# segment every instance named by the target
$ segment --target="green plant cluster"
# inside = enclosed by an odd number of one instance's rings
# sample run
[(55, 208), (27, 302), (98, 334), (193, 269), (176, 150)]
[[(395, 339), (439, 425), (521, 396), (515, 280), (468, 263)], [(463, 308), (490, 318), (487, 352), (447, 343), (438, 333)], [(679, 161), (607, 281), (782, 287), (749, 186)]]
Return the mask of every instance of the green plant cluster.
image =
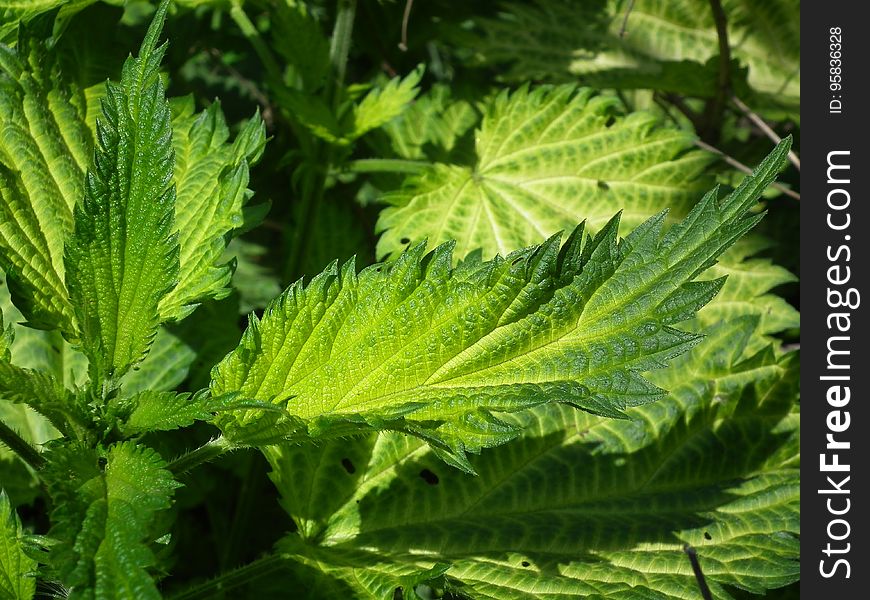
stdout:
[(0, 0), (0, 599), (356, 598), (422, 600), (796, 598), (799, 575), (799, 317), (795, 300), (800, 125), (798, 0), (585, 0), (433, 2), (357, 0)]

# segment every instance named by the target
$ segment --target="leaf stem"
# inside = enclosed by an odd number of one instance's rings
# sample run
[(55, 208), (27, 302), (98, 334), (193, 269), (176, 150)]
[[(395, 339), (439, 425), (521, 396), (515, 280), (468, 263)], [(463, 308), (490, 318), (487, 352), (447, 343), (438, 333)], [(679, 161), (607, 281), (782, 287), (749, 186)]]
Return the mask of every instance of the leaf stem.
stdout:
[(359, 159), (357, 160), (349, 161), (343, 165), (342, 170), (357, 173), (396, 173), (417, 174), (426, 170), (430, 163), (423, 161), (396, 159)]
[(705, 139), (713, 143), (717, 142), (728, 97), (731, 95), (731, 57), (727, 26), (727, 18), (720, 0), (709, 0), (716, 28), (719, 48), (719, 68), (717, 82), (717, 93), (707, 104), (705, 108), (705, 126), (704, 135)]
[(227, 591), (249, 583), (254, 580), (272, 573), (282, 568), (284, 562), (289, 559), (283, 554), (271, 554), (258, 559), (252, 562), (224, 573), (208, 581), (188, 588), (176, 594), (169, 596), (170, 600), (195, 600), (203, 598), (214, 598), (218, 593)]
[(46, 462), (36, 449), (21, 437), (0, 419), (0, 441), (7, 446), (35, 471), (39, 471)]
[(695, 548), (687, 544), (682, 548), (688, 557), (698, 584), (701, 595), (704, 600), (713, 600), (712, 594), (702, 571)]
[(175, 459), (167, 465), (167, 469), (174, 474), (181, 474), (189, 471), (199, 465), (210, 461), (238, 447), (222, 436), (218, 436), (198, 448)]

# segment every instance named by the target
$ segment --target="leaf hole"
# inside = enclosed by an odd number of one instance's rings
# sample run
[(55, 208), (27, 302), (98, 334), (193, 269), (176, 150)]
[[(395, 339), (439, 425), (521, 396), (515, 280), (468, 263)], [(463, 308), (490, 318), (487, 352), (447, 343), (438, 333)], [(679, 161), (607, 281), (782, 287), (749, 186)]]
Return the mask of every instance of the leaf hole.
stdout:
[(410, 243), (411, 240), (410, 239), (406, 237), (402, 237), (400, 240), (400, 242), (402, 245), (406, 245)]
[(610, 115), (604, 124), (605, 128), (609, 128), (613, 126), (614, 125), (616, 121), (616, 117), (612, 115), (611, 116)]
[(341, 463), (342, 466), (349, 475), (355, 473), (356, 469), (353, 463), (349, 458), (345, 457), (346, 458), (342, 458)]
[(708, 532), (704, 532), (704, 538), (707, 540), (712, 540), (712, 537), (710, 533)]
[(523, 567), (529, 567), (530, 565), (531, 564), (527, 561), (522, 561), (522, 563), (521, 563)]
[(439, 479), (435, 473), (428, 469), (424, 468), (419, 475), (427, 484), (432, 485), (436, 485), (439, 483)]
[(611, 188), (610, 187), (605, 181), (599, 180), (598, 179), (597, 184), (598, 189), (603, 191), (607, 191)]
[(402, 587), (396, 587), (393, 593), (393, 600), (402, 600), (404, 596)]

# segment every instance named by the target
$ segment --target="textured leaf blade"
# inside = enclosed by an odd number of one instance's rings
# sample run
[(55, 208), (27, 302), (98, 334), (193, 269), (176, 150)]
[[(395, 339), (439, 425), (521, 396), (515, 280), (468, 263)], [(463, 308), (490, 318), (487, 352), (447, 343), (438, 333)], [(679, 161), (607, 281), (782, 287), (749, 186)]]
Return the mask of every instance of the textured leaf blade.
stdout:
[[(464, 453), (504, 442), (518, 433), (492, 414), (517, 411), (548, 402), (568, 403), (595, 413), (618, 417), (625, 408), (660, 398), (663, 392), (643, 378), (639, 372), (658, 368), (696, 343), (699, 338), (671, 327), (691, 317), (720, 289), (721, 281), (692, 281), (759, 219), (745, 214), (783, 166), (789, 141), (782, 143), (735, 192), (720, 201), (712, 191), (679, 223), (662, 236), (663, 213), (638, 227), (621, 243), (616, 238), (617, 218), (584, 244), (582, 232), (575, 232), (561, 251), (557, 239), (494, 261), (468, 260), (454, 270), (449, 246), (441, 246), (426, 256), (421, 245), (403, 254), (395, 264), (370, 267), (357, 275), (352, 263), (328, 269), (304, 288), (299, 282), (268, 307), (262, 321), (254, 317), (238, 348), (215, 368), (211, 388), (215, 395), (236, 392), (247, 398), (287, 405), (288, 427), (309, 435), (345, 435), (361, 429), (398, 429), (428, 440), (442, 457), (460, 468), (471, 469)], [(227, 434), (243, 436), (244, 427), (262, 420), (256, 411), (220, 422)]]
[(164, 2), (153, 21), (137, 58), (129, 58), (123, 67), (120, 85), (109, 82), (103, 105), (103, 119), (98, 122), (98, 145), (95, 156), (95, 169), (88, 174), (83, 203), (76, 205), (74, 231), (66, 243), (67, 279), (81, 329), (83, 347), (92, 365), (92, 381), (121, 376), (146, 353), (159, 325), (158, 302), (176, 283), (179, 265), (177, 237), (173, 231), (175, 191), (172, 185), (173, 155), (169, 108), (158, 70), (166, 46), (156, 47), (166, 10)]
[(45, 49), (44, 44), (23, 30), (16, 49), (0, 45), (0, 262), (16, 304), (32, 326), (48, 329), (61, 328), (67, 336), (75, 336), (75, 317), (65, 284), (63, 258), (64, 234), (72, 229), (72, 208), (84, 189), (84, 172), (89, 160), (91, 136), (84, 122), (84, 109), (80, 92), (56, 75), (55, 56)]
[(146, 569), (154, 564), (154, 557), (146, 544), (156, 513), (169, 507), (172, 494), (177, 485), (160, 457), (152, 450), (127, 442), (111, 446), (105, 456), (105, 470), (100, 469), (97, 455), (92, 451), (71, 446), (54, 450), (45, 476), (55, 508), (52, 514), (53, 527), (50, 534), (60, 542), (50, 550), (49, 562), (58, 572), (64, 584), (77, 590), (85, 597), (102, 598), (161, 598), (153, 579)]
[(394, 255), (412, 242), (428, 239), (433, 244), (456, 239), (459, 257), (480, 247), (487, 256), (498, 252), (504, 254), (539, 241), (584, 219), (595, 231), (605, 224), (619, 206), (628, 225), (633, 227), (664, 206), (683, 216), (707, 185), (701, 176), (711, 157), (701, 152), (688, 152), (693, 138), (686, 132), (664, 126), (651, 114), (637, 112), (623, 118), (615, 116), (616, 101), (570, 85), (500, 93), (489, 105), (476, 137), (476, 162), (472, 167), (438, 164), (407, 181), (403, 189), (387, 196), (392, 205), (381, 212), (376, 231), (383, 232), (378, 244), (378, 256)]
[(35, 595), (36, 580), (33, 574), (36, 569), (37, 563), (24, 552), (21, 538), (22, 532), (21, 524), (5, 492), (0, 488), (0, 596), (14, 600), (30, 600)]
[[(795, 581), (799, 574), (799, 418), (794, 409), (799, 374), (794, 356), (778, 361), (770, 354), (748, 355), (745, 348), (758, 320), (748, 317), (715, 326), (706, 340), (659, 375), (673, 385), (671, 394), (659, 402), (629, 409), (630, 420), (608, 420), (564, 407), (546, 406), (508, 417), (522, 426), (522, 438), (473, 459), (479, 476), (472, 478), (441, 466), (426, 446), (392, 432), (358, 441), (327, 444), (324, 460), (307, 465), (293, 458), (298, 450), (286, 444), (265, 452), (276, 473), (293, 474), (295, 480), (273, 476), (289, 514), (309, 524), (278, 546), (291, 555), (301, 578), (311, 574), (296, 564), (320, 565), (321, 576), (310, 585), (341, 590), (349, 597), (391, 598), (396, 587), (427, 582), (427, 570), (445, 561), (447, 588), (474, 599), (531, 598), (697, 598), (697, 584), (681, 545), (695, 545), (716, 597), (731, 598), (729, 590), (738, 588), (760, 593)], [(357, 471), (347, 474), (342, 461), (352, 457)], [(293, 489), (301, 482), (310, 492)]]
[(230, 293), (229, 282), (233, 272), (230, 264), (217, 265), (233, 232), (243, 226), (243, 209), (252, 194), (247, 188), (249, 165), (258, 160), (265, 144), (265, 129), (259, 114), (250, 119), (233, 142), (229, 142), (229, 131), (219, 104), (215, 102), (199, 115), (193, 115), (192, 99), (177, 104), (173, 120), (175, 163), (174, 171), (176, 190), (175, 215), (180, 251), (179, 284), (160, 301), (161, 320), (184, 318), (199, 302), (208, 299), (221, 299)]

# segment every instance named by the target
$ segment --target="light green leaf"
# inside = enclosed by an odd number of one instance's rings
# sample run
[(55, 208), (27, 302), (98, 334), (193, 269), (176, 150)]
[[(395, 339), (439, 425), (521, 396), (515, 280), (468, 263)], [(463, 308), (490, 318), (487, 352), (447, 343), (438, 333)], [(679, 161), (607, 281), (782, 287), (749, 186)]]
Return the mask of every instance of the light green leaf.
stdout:
[(232, 264), (217, 265), (231, 235), (243, 225), (243, 209), (252, 193), (247, 189), (249, 165), (257, 161), (261, 155), (265, 144), (265, 129), (259, 114), (250, 119), (232, 143), (228, 143), (229, 131), (218, 102), (214, 103), (198, 115), (193, 115), (193, 98), (175, 104), (176, 110), (172, 121), (175, 156), (176, 211), (175, 222), (179, 232), (180, 256), (179, 283), (160, 301), (161, 320), (185, 318), (202, 300), (223, 298), (231, 292), (229, 282), (232, 275)]
[[(454, 149), (459, 139), (478, 122), (479, 116), (471, 104), (465, 101), (451, 99), (449, 89), (446, 85), (438, 84), (408, 107), (402, 114), (384, 125), (383, 130), (388, 138), (395, 154), (406, 159), (431, 159), (446, 160)], [(430, 155), (434, 151), (436, 155)]]
[[(624, 0), (579, 4), (566, 0), (537, 0), (532, 3), (505, 2), (497, 19), (480, 19), (482, 37), (474, 45), (475, 60), (484, 64), (509, 64), (505, 78), (511, 81), (541, 80), (550, 81), (580, 80), (585, 84), (613, 87), (637, 85), (659, 89), (659, 82), (673, 81), (669, 71), (676, 67), (685, 71), (680, 61), (704, 63), (718, 54), (718, 39), (710, 5), (703, 0), (639, 0), (632, 2), (625, 35), (620, 35), (627, 7)], [(743, 0), (726, 0), (722, 3), (727, 17), (732, 56), (749, 67), (748, 82), (765, 104), (787, 108), (796, 119), (800, 103), (800, 25), (798, 0), (776, 0), (760, 3)], [(698, 82), (690, 80), (683, 83), (691, 94)]]
[(53, 452), (44, 476), (54, 505), (50, 535), (60, 542), (51, 548), (49, 563), (57, 570), (64, 585), (75, 590), (77, 597), (141, 600), (161, 597), (150, 574), (145, 570), (154, 564), (153, 554), (146, 545), (156, 513), (169, 507), (173, 490), (178, 487), (159, 455), (150, 449), (127, 442), (109, 447), (105, 457), (105, 471), (100, 468), (97, 455), (91, 450), (70, 446), (59, 448)]
[(335, 597), (393, 599), (398, 587), (411, 599), (416, 585), (428, 582), (474, 600), (555, 598), (694, 600), (699, 594), (691, 566), (682, 550), (684, 543), (695, 547), (715, 598), (730, 599), (735, 588), (759, 593), (791, 583), (799, 577), (799, 416), (794, 408), (799, 374), (794, 355), (778, 361), (770, 351), (748, 356), (744, 348), (758, 320), (750, 317), (718, 324), (701, 344), (660, 373), (673, 392), (658, 402), (628, 409), (629, 420), (610, 420), (560, 406), (544, 406), (506, 417), (524, 432), (518, 440), (472, 459), (478, 478), (443, 467), (425, 444), (395, 433), (327, 444), (306, 462), (307, 452), (286, 444), (265, 449), (283, 505), (301, 528), (277, 546), (309, 590), (330, 590)]
[(36, 561), (27, 556), (23, 549), (21, 524), (5, 492), (0, 488), (0, 598), (12, 600), (30, 600), (35, 595), (36, 580), (33, 574), (37, 566)]
[[(14, 431), (28, 443), (38, 448), (50, 440), (57, 438), (60, 434), (47, 419), (26, 405), (12, 403), (5, 399), (0, 399), (0, 421)], [(28, 504), (41, 494), (40, 483), (34, 471), (12, 451), (0, 443), (0, 480), (14, 505)]]
[(711, 157), (705, 153), (691, 151), (692, 135), (663, 125), (650, 113), (637, 112), (621, 118), (615, 112), (617, 101), (574, 86), (543, 87), (500, 93), (489, 105), (476, 138), (477, 161), (473, 166), (435, 165), (421, 176), (412, 176), (402, 189), (386, 198), (393, 206), (382, 211), (376, 230), (383, 233), (378, 244), (378, 256), (395, 255), (409, 243), (427, 239), (434, 244), (456, 239), (458, 257), (480, 247), (485, 255), (504, 254), (543, 239), (586, 218), (589, 228), (597, 230), (615, 213), (614, 206), (623, 207), (623, 219), (631, 228), (662, 207), (669, 207), (677, 215), (684, 215), (708, 184), (701, 176)]
[(158, 303), (177, 282), (179, 270), (179, 248), (174, 228), (175, 189), (172, 185), (173, 155), (169, 109), (158, 70), (166, 45), (156, 48), (167, 6), (164, 1), (155, 17), (137, 58), (129, 57), (122, 71), (120, 85), (109, 82), (103, 105), (103, 119), (98, 122), (98, 146), (95, 156), (95, 169), (88, 173), (83, 202), (76, 206), (74, 231), (66, 243), (67, 280), (81, 330), (83, 348), (91, 363), (92, 383), (119, 377), (145, 356), (159, 324)]
[(44, 47), (44, 43), (31, 37), (24, 30), (15, 49), (0, 45), (0, 267), (4, 271), (15, 303), (32, 326), (45, 329), (61, 328), (68, 337), (75, 335), (75, 318), (64, 281), (64, 234), (72, 229), (72, 207), (84, 190), (84, 171), (90, 160), (91, 135), (84, 123), (84, 100), (79, 91), (68, 85), (57, 74), (54, 58)]
[[(288, 417), (275, 423), (276, 438), (297, 435), (345, 435), (373, 428), (401, 430), (427, 440), (447, 462), (470, 471), (466, 452), (500, 444), (520, 434), (518, 428), (493, 416), (552, 402), (566, 403), (601, 415), (620, 416), (624, 409), (660, 398), (663, 393), (639, 374), (659, 367), (696, 344), (699, 338), (671, 327), (690, 317), (716, 293), (723, 282), (693, 280), (760, 218), (746, 214), (783, 165), (790, 141), (783, 142), (733, 194), (719, 201), (716, 190), (705, 195), (688, 216), (662, 236), (663, 213), (642, 224), (618, 243), (616, 217), (598, 235), (583, 242), (582, 230), (575, 231), (560, 251), (558, 239), (486, 263), (472, 258), (453, 270), (449, 244), (424, 256), (423, 245), (412, 248), (392, 264), (369, 267), (357, 275), (352, 262), (340, 268), (335, 265), (304, 286), (297, 282), (267, 308), (262, 320), (253, 318), (238, 348), (214, 368), (212, 394), (237, 392), (247, 398), (287, 405)], [(260, 441), (269, 415), (251, 411), (217, 421), (230, 438), (244, 439), (246, 426), (254, 428)]]
[(196, 420), (209, 421), (215, 413), (238, 408), (246, 405), (233, 394), (220, 397), (212, 397), (206, 389), (193, 395), (189, 393), (159, 392), (148, 390), (117, 402), (124, 406), (127, 413), (121, 426), (122, 435), (133, 436), (155, 431), (164, 431), (176, 429), (193, 424)]
[(49, 374), (19, 367), (10, 363), (6, 360), (0, 360), (0, 401), (7, 400), (13, 403), (26, 404), (49, 420), (54, 427), (68, 437), (79, 438), (88, 428), (90, 420), (86, 407), (58, 381)]
[(351, 131), (348, 136), (353, 140), (387, 123), (402, 113), (418, 94), (419, 90), (419, 84), (423, 74), (422, 64), (403, 78), (396, 76), (382, 87), (375, 87), (366, 94), (361, 101), (353, 106)]
[(24, 317), (12, 303), (11, 296), (6, 286), (2, 271), (0, 271), (0, 309), (4, 315), (7, 326), (13, 333), (13, 341), (10, 347), (11, 354), (10, 362), (20, 367), (50, 374), (58, 381), (63, 382), (67, 388), (72, 389), (83, 384), (86, 380), (87, 372), (87, 360), (85, 356), (64, 340), (60, 332), (39, 330), (23, 325)]

